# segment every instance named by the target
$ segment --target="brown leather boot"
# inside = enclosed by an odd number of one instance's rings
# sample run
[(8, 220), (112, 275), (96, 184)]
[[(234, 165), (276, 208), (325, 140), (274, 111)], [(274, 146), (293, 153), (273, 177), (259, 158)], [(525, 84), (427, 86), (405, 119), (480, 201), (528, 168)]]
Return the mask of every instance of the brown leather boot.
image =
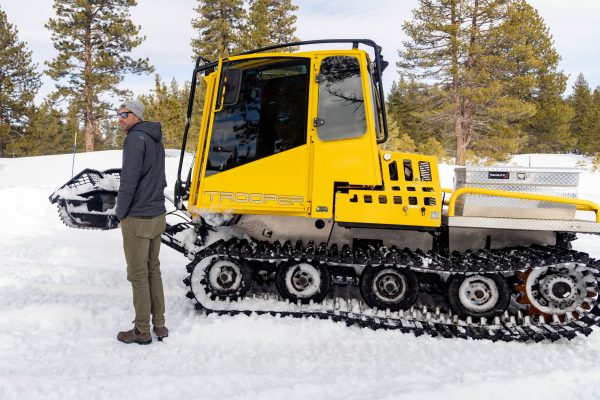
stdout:
[(133, 328), (132, 330), (120, 332), (118, 333), (117, 338), (120, 341), (127, 344), (136, 343), (142, 345), (149, 344), (152, 342), (152, 338), (150, 332), (143, 333), (137, 330), (137, 328)]
[(168, 330), (165, 326), (161, 327), (154, 326), (153, 329), (153, 330), (157, 337), (159, 341), (162, 341), (162, 339), (168, 337)]

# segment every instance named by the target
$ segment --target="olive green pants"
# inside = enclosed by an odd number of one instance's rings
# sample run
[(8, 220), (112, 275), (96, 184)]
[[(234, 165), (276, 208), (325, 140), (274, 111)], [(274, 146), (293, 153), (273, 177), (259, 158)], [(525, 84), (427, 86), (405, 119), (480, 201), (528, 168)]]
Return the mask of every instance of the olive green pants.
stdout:
[(154, 326), (163, 327), (165, 323), (164, 314), (165, 310), (164, 295), (160, 267), (159, 254), (161, 242), (161, 235), (164, 231), (166, 220), (164, 214), (153, 218), (128, 217), (121, 221), (124, 252), (127, 265), (127, 279), (131, 282), (133, 291), (133, 303), (135, 311), (135, 327), (141, 332), (150, 332), (150, 315), (152, 315), (152, 322)]

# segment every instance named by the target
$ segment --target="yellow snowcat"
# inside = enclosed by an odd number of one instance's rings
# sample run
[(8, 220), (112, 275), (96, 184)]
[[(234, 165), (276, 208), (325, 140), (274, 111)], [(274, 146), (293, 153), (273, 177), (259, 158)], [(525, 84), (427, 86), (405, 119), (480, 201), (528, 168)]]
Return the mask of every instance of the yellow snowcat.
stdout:
[[(372, 328), (395, 329), (420, 335), (513, 341), (553, 340), (591, 334), (593, 326), (600, 324), (598, 297), (599, 263), (583, 253), (570, 249), (577, 232), (600, 233), (599, 206), (576, 197), (578, 170), (506, 167), (457, 167), (454, 190), (441, 188), (437, 161), (435, 157), (381, 150), (377, 147), (388, 138), (382, 76), (386, 65), (379, 46), (371, 40), (345, 39), (288, 43), (264, 48), (210, 62), (199, 57), (194, 70), (173, 202), (184, 222), (169, 224), (162, 241), (191, 259), (184, 282), (189, 288), (187, 295), (198, 310), (228, 315), (256, 313), (298, 317), (312, 316)], [(51, 196), (64, 222), (73, 227), (109, 229), (119, 225), (114, 214), (119, 170), (99, 171), (85, 170)], [(183, 163), (196, 86), (201, 76), (206, 89), (199, 138), (192, 168), (182, 180)], [(283, 52), (288, 49), (323, 44), (346, 47), (342, 49)], [(575, 211), (595, 213), (594, 221), (575, 220)]]

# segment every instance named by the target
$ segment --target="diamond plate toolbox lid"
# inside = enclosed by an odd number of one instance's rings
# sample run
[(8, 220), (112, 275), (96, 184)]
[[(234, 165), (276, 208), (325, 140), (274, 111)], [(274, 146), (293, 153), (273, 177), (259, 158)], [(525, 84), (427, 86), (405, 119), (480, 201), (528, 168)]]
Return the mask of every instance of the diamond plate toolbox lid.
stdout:
[(484, 167), (480, 166), (455, 167), (455, 188), (466, 186), (478, 185), (507, 186), (537, 186), (570, 187), (569, 191), (576, 191), (579, 181), (580, 170), (576, 168), (556, 168), (497, 166)]

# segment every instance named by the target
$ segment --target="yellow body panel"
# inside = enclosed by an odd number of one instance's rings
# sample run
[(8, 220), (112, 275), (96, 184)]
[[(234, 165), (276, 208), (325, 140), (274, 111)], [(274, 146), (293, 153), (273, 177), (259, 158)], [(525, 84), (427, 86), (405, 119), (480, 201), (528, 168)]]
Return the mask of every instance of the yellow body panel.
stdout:
[[(437, 160), (433, 157), (402, 153), (382, 151), (380, 160), (384, 181), (383, 189), (377, 190), (352, 189), (347, 192), (338, 192), (336, 196), (335, 218), (337, 222), (361, 224), (371, 224), (397, 226), (426, 227), (439, 227), (441, 223), (441, 213), (442, 203)], [(412, 176), (407, 177), (404, 172), (405, 162), (409, 166)], [(428, 174), (421, 174), (420, 162), (427, 167)]]
[(294, 215), (308, 215), (309, 202), (307, 198), (308, 176), (308, 145), (292, 149), (204, 178), (200, 185), (200, 194), (191, 211), (196, 213), (200, 212), (223, 213)]

